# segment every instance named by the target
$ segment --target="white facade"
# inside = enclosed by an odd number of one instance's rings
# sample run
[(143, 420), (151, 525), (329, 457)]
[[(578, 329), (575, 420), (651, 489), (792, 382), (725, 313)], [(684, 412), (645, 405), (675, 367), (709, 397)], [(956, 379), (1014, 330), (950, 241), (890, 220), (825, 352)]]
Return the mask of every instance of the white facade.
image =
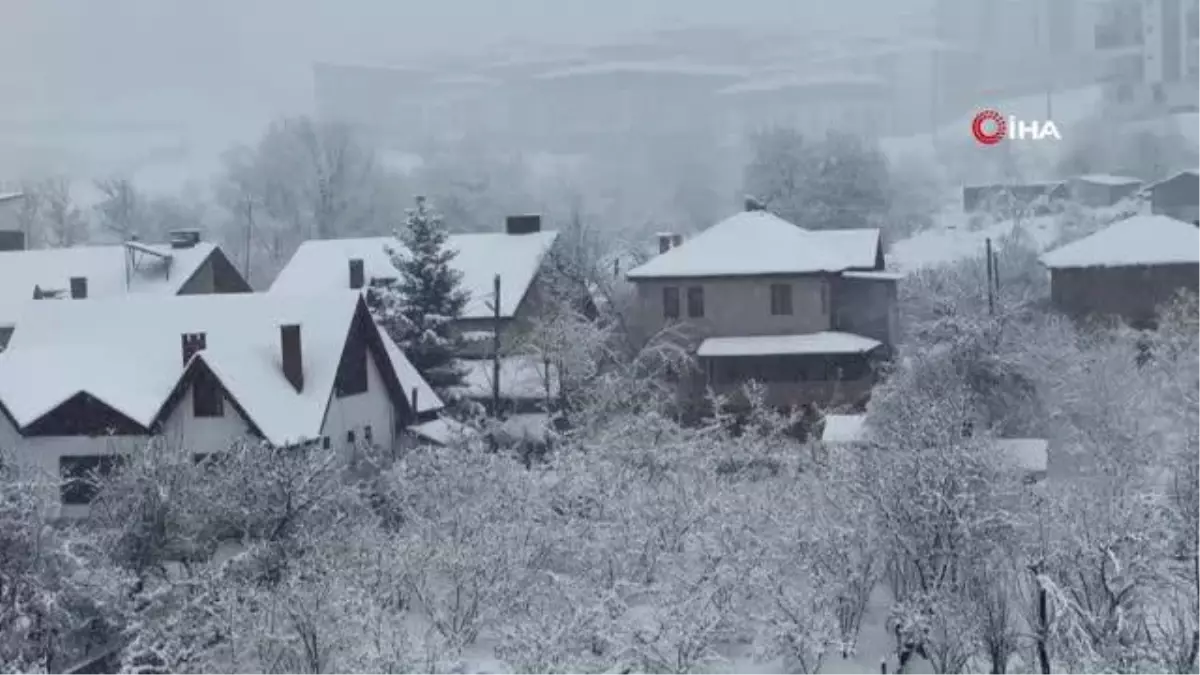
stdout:
[[(128, 453), (151, 441), (149, 436), (22, 436), (7, 415), (0, 415), (0, 448), (5, 455), (47, 482), (47, 500), (56, 515), (70, 518), (86, 516), (88, 506), (62, 504), (58, 486), (62, 478), (60, 463), (63, 458), (101, 456)], [(321, 429), (322, 436), (329, 439), (330, 447), (343, 450), (348, 460), (354, 451), (365, 444), (391, 449), (397, 442), (397, 423), (391, 396), (384, 382), (382, 370), (388, 364), (379, 364), (368, 349), (368, 386), (366, 392), (343, 398), (331, 393)], [(194, 413), (192, 393), (190, 387), (163, 419), (160, 438), (173, 447), (184, 447), (196, 455), (222, 453), (239, 440), (255, 440), (252, 426), (226, 398), (223, 402), (223, 414), (218, 417), (197, 417)]]

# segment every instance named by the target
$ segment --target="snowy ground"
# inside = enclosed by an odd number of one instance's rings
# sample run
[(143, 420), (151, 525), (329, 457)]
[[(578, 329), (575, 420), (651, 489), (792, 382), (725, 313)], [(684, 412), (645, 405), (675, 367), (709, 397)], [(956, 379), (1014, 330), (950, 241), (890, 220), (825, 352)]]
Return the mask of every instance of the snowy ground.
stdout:
[[(938, 216), (933, 227), (906, 239), (894, 243), (887, 255), (889, 268), (905, 272), (951, 263), (960, 260), (983, 255), (989, 238), (994, 242), (1013, 231), (1015, 222), (1007, 220), (997, 222), (972, 230), (969, 218), (960, 211), (948, 210)], [(1020, 224), (1043, 252), (1059, 238), (1059, 216), (1050, 215), (1024, 219)]]

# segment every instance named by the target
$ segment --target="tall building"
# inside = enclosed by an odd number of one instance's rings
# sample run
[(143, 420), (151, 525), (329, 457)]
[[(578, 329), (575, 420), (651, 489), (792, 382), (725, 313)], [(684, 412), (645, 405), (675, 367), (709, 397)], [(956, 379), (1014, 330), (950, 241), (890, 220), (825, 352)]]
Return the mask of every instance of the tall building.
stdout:
[(1104, 64), (1102, 79), (1105, 85), (1105, 101), (1114, 112), (1127, 117), (1148, 117), (1183, 111), (1196, 111), (1200, 100), (1198, 57), (1200, 50), (1200, 0), (1107, 0), (1099, 4), (1094, 36), (1094, 47)]

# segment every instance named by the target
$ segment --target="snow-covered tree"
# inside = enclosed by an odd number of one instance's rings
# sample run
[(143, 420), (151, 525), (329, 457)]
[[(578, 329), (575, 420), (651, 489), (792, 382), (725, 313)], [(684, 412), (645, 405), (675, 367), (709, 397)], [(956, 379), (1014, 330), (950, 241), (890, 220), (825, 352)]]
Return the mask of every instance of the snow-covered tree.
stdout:
[(786, 220), (809, 229), (850, 229), (884, 226), (892, 195), (888, 163), (881, 151), (857, 136), (839, 133), (831, 133), (815, 142), (808, 140), (794, 129), (778, 128), (758, 134), (752, 138), (753, 156), (744, 173), (743, 190), (761, 201), (768, 209)]
[(452, 323), (461, 316), (469, 297), (461, 287), (461, 273), (450, 265), (457, 253), (448, 244), (448, 233), (441, 214), (423, 197), (417, 197), (415, 208), (409, 211), (405, 226), (396, 233), (397, 244), (386, 249), (399, 273), (397, 280), (390, 285), (373, 288), (369, 297), (377, 319), (443, 400), (456, 400), (455, 388), (462, 384), (463, 376), (456, 359), (460, 339)]
[(145, 200), (132, 181), (127, 178), (118, 177), (95, 181), (95, 186), (102, 196), (100, 202), (94, 207), (96, 215), (95, 223), (102, 237), (114, 238), (122, 242), (135, 238), (147, 236), (143, 231), (146, 221)]
[(69, 247), (88, 241), (88, 224), (83, 212), (76, 203), (72, 194), (71, 183), (66, 177), (52, 177), (37, 181), (28, 181), (22, 184), (21, 191), (24, 195), (20, 211), (17, 216), (18, 224), (25, 233), (27, 248), (54, 247)]
[(381, 234), (388, 231), (403, 213), (401, 177), (381, 167), (373, 150), (344, 125), (300, 117), (275, 120), (255, 145), (234, 147), (224, 155), (225, 170), (217, 180), (217, 200), (229, 215), (224, 240), (233, 260), (245, 260), (248, 246), (253, 280), (269, 281), (289, 258), (299, 243), (307, 239)]

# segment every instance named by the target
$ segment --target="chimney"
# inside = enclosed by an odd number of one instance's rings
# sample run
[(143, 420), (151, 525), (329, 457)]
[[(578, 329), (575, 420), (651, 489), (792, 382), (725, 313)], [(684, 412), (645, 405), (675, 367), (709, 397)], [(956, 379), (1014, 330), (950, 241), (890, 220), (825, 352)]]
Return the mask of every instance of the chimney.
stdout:
[(364, 264), (363, 258), (349, 259), (349, 282), (350, 288), (355, 290), (362, 289), (365, 283)]
[(758, 198), (751, 196), (746, 196), (744, 202), (744, 210), (748, 212), (761, 211), (765, 211), (765, 205)]
[(192, 248), (200, 242), (201, 238), (201, 232), (196, 229), (180, 229), (169, 232), (169, 239), (171, 248), (176, 249), (187, 249)]
[(199, 351), (206, 349), (206, 334), (201, 332), (199, 333), (185, 333), (181, 335), (182, 351), (182, 366), (186, 366), (194, 355)]
[(303, 375), (302, 354), (300, 325), (294, 324), (280, 326), (282, 364), (284, 375), (298, 392), (303, 391)]
[(541, 215), (518, 215), (506, 217), (506, 233), (510, 235), (517, 235), (541, 232)]
[(681, 246), (683, 242), (683, 235), (679, 234), (672, 234), (672, 248), (675, 248)]
[(86, 277), (71, 277), (69, 281), (70, 287), (70, 297), (73, 299), (86, 299), (88, 295), (88, 282)]
[(660, 254), (665, 253), (671, 249), (674, 241), (675, 235), (671, 233), (660, 233), (657, 235), (658, 241), (658, 249)]
[(9, 251), (21, 251), (25, 250), (25, 237), (24, 232), (20, 231), (0, 230), (0, 252)]

